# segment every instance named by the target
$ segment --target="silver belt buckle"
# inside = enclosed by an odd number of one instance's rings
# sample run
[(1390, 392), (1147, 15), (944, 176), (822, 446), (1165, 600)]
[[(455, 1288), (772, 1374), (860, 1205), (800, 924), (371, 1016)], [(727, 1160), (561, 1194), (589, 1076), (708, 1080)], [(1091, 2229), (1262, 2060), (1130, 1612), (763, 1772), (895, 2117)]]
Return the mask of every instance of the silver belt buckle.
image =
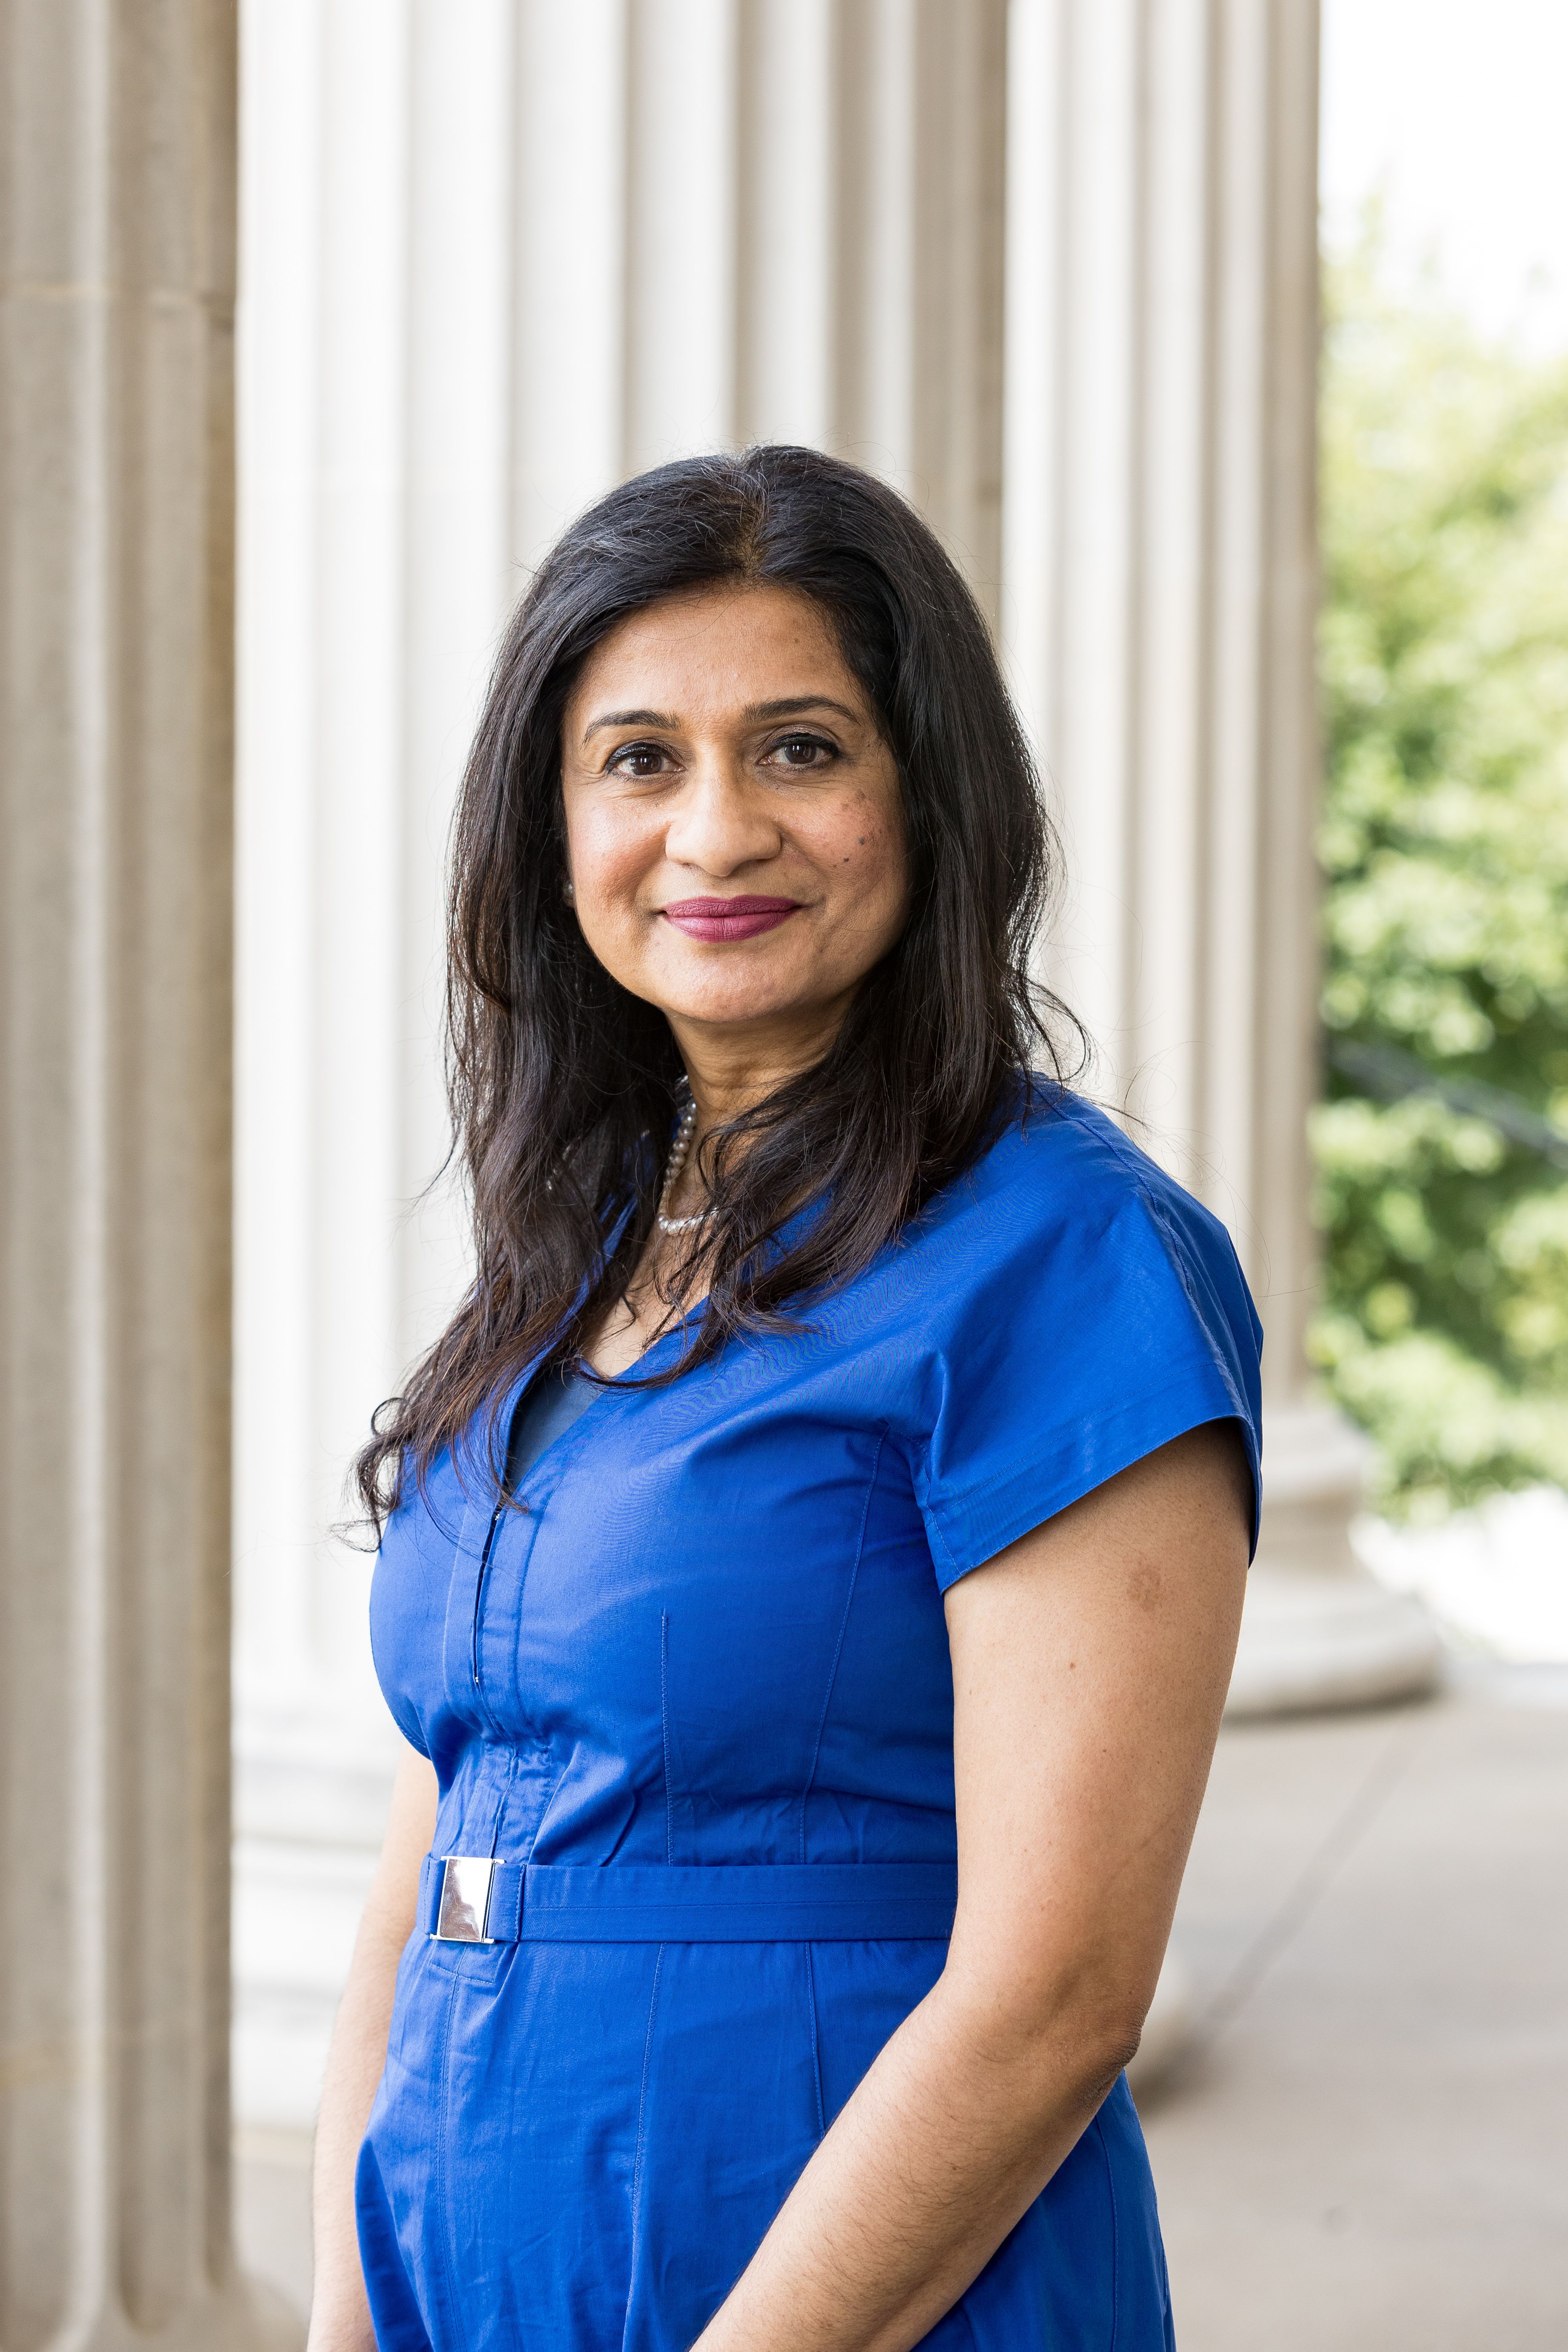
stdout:
[(444, 1858), (437, 1925), (431, 1939), (473, 1944), (491, 1942), (486, 1932), (495, 1867), (495, 1859), (450, 1855)]

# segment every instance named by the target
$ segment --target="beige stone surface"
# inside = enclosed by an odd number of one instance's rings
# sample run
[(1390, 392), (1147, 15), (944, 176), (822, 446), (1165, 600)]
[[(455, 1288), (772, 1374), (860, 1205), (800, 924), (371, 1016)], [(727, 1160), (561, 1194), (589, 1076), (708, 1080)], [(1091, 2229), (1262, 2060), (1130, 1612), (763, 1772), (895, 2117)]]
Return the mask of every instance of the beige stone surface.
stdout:
[(1098, 1088), (1133, 1113), (1139, 1138), (1230, 1226), (1270, 1334), (1265, 1376), (1270, 1405), (1298, 1402), (1315, 1267), (1304, 1116), (1318, 1088), (1316, 817), (1321, 771), (1314, 657), (1318, 10), (1312, 0), (1243, 0), (1226, 7), (1108, 8), (1100, 0), (1015, 0), (1010, 17), (1002, 644), (1065, 831), (1068, 903), (1040, 953), (1048, 976), (1087, 1022), (1100, 1055)]
[(232, 0), (158, 0), (108, 9), (13, 0), (0, 13), (0, 2345), (193, 2352), (285, 2341), (233, 2265), (228, 2173), (229, 1484), (235, 6)]
[(234, 2156), (237, 2252), (247, 2273), (277, 2293), (291, 2309), (302, 2315), (309, 2311), (312, 2276), (310, 2196), (311, 2135), (306, 2132), (240, 2126), (236, 2136)]
[(1178, 1918), (1177, 1939), (1194, 1979), (1198, 2036), (1190, 2060), (1143, 2107), (1168, 2245), (1181, 2352), (1539, 2352), (1568, 2341), (1568, 2165), (1563, 2158), (1568, 2056), (1568, 1674), (1519, 1670), (1474, 1679), (1428, 1703), (1357, 1717), (1235, 1727), (1224, 1733)]

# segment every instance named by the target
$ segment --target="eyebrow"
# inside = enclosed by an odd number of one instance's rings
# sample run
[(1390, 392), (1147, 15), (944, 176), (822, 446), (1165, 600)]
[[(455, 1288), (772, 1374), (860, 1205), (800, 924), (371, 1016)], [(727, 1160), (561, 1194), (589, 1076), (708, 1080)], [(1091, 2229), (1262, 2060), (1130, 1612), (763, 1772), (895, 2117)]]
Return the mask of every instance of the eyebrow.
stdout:
[[(750, 721), (763, 721), (801, 715), (815, 709), (833, 710), (854, 724), (860, 724), (862, 715), (827, 696), (807, 695), (748, 706), (742, 715)], [(650, 726), (674, 731), (680, 722), (674, 716), (647, 709), (635, 709), (603, 714), (592, 719), (583, 732), (584, 744), (595, 730), (630, 726)]]
[(817, 694), (780, 699), (747, 707), (744, 715), (748, 719), (764, 720), (803, 714), (813, 709), (830, 709), (855, 723), (859, 723), (861, 714), (829, 697)]
[(586, 741), (594, 732), (603, 729), (628, 726), (653, 726), (673, 730), (679, 723), (671, 715), (647, 709), (634, 709), (604, 714), (591, 720), (584, 731), (583, 741)]

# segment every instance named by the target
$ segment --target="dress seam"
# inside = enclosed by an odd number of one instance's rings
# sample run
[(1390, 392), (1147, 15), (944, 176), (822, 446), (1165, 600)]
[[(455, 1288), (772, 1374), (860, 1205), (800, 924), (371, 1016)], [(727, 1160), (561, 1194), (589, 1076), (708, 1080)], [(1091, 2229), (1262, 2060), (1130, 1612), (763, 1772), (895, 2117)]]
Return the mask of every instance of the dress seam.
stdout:
[(1110, 2218), (1110, 2328), (1106, 2352), (1115, 2352), (1119, 2333), (1119, 2287), (1120, 2282), (1119, 2222), (1114, 2168), (1107, 2144), (1101, 2116), (1097, 2113), (1093, 2126), (1106, 2168), (1107, 2189)]
[(806, 1969), (814, 2089), (816, 2104), (818, 2142), (825, 2137), (826, 2130), (820, 2054), (814, 1946), (808, 1941), (804, 1947)]
[(563, 1761), (556, 1769), (528, 1839), (526, 1853), (521, 1857), (525, 1864), (531, 1862), (541, 1832), (555, 1798), (564, 1780), (569, 1767), (567, 1761)]
[(436, 2142), (436, 2174), (437, 2209), (442, 2219), (439, 2237), (447, 2312), (457, 2337), (466, 2347), (468, 2338), (461, 2300), (457, 2290), (455, 2253), (451, 2235), (451, 2206), (448, 2195), (447, 2152), (449, 2094), (447, 2073), (453, 2014), (460, 1989), (457, 1971), (439, 1971), (447, 1978), (448, 1987), (441, 2024), (437, 2058), (437, 2078), (441, 2084), (443, 2111)]
[(492, 1858), (497, 1855), (503, 1820), (506, 1814), (509, 1798), (516, 1783), (520, 1767), (519, 1751), (514, 1744), (509, 1748), (506, 1776), (496, 1799), (495, 1816), (491, 1830), (489, 1851)]
[(880, 1459), (889, 1436), (885, 1423), (880, 1427), (867, 1481), (854, 1558), (829, 1672), (826, 1680), (808, 1772), (799, 1798), (799, 1858), (803, 1864), (806, 1860), (806, 1811), (808, 1799), (814, 1786), (824, 1738), (862, 1559), (871, 1501), (879, 1472)]
[(641, 2195), (644, 2162), (647, 2087), (665, 1947), (661, 1942), (658, 1950), (651, 1990), (639, 2093), (636, 2147), (631, 2193), (631, 2224), (626, 2305), (623, 2323), (623, 2348), (630, 2325), (641, 2249)]
[(668, 1685), (669, 1617), (668, 1612), (661, 1612), (659, 1668), (661, 1727), (665, 1800), (666, 1862), (670, 1866), (674, 1861), (673, 1791), (671, 1775), (668, 1696)]

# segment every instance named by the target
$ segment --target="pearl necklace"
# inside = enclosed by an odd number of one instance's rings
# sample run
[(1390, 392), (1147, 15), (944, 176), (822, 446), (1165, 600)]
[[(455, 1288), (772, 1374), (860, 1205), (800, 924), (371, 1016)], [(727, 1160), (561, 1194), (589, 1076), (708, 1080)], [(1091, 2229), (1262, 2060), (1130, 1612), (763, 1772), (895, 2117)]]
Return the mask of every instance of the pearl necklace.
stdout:
[(693, 1229), (704, 1223), (710, 1212), (707, 1208), (697, 1213), (679, 1218), (670, 1218), (664, 1213), (689, 1158), (697, 1121), (697, 1106), (694, 1100), (689, 1102), (677, 1129), (661, 1192), (657, 1217), (658, 1227), (666, 1234), (672, 1234)]

